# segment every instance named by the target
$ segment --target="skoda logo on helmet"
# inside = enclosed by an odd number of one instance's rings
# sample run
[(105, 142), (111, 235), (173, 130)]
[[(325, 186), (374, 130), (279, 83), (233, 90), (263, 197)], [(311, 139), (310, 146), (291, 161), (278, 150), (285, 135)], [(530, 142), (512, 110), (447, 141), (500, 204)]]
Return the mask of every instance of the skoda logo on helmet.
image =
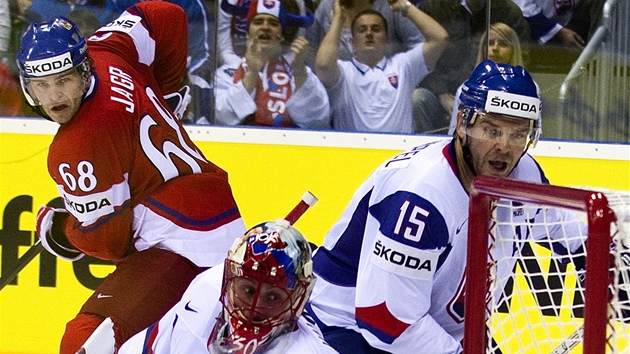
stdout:
[(48, 58), (37, 60), (28, 61), (24, 62), (24, 70), (29, 76), (40, 77), (60, 73), (72, 68), (73, 64), (70, 52), (68, 52), (63, 54), (56, 56)]
[(541, 104), (541, 100), (537, 98), (509, 93), (501, 91), (489, 90), (487, 96), (485, 107), (485, 111), (489, 112), (531, 119), (538, 119), (540, 114)]

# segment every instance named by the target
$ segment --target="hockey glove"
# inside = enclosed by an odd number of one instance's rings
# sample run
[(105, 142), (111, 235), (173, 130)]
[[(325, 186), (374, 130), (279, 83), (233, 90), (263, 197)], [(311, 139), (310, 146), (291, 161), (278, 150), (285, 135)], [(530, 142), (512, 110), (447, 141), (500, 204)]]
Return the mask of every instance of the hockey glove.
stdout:
[(37, 214), (36, 229), (38, 235), (44, 248), (52, 254), (65, 260), (72, 261), (78, 260), (85, 255), (72, 246), (65, 236), (62, 229), (63, 222), (69, 215), (67, 211), (63, 209), (58, 209), (47, 206), (41, 206)]
[(190, 90), (190, 86), (184, 85), (178, 92), (174, 92), (170, 94), (163, 96), (167, 104), (179, 119), (183, 119), (182, 118), (191, 100)]

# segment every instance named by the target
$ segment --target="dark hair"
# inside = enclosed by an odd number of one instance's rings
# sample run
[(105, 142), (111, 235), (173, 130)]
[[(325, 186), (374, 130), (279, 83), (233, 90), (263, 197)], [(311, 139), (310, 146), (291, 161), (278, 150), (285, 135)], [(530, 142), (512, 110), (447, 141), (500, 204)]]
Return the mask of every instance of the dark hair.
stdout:
[(380, 12), (373, 9), (367, 9), (358, 13), (353, 19), (351, 25), (351, 32), (354, 37), (354, 30), (355, 24), (359, 17), (363, 16), (364, 15), (375, 15), (381, 18), (382, 21), (384, 26), (385, 32), (387, 35), (388, 31), (388, 24), (386, 19)]
[[(281, 19), (279, 19), (283, 26), (282, 30), (282, 34), (283, 38), (282, 43), (284, 45), (290, 45), (294, 40), (297, 36), (299, 31), (299, 27), (292, 25), (285, 25)], [(301, 14), (300, 8), (296, 0), (279, 0), (281, 4), (282, 9), (287, 12), (293, 14)], [(252, 1), (249, 6), (248, 15), (248, 27), (251, 20), (258, 15), (255, 10), (256, 4)], [(221, 0), (222, 6), (227, 0)], [(230, 14), (229, 8), (224, 10)], [(232, 5), (232, 9), (236, 7)], [(249, 33), (249, 26), (247, 30)], [(252, 5), (254, 7), (252, 10)], [(264, 0), (257, 0), (262, 1)]]

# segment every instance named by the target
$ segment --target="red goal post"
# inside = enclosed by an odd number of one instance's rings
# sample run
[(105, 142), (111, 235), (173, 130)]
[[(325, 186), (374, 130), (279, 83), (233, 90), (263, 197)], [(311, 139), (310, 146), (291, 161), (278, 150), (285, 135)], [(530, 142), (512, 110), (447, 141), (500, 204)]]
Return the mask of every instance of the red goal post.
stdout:
[[(622, 275), (627, 282), (629, 268), (620, 259), (620, 244), (621, 232), (617, 232), (617, 213), (622, 212), (625, 219), (630, 215), (630, 192), (605, 192), (531, 183), (488, 176), (479, 176), (473, 181), (469, 209), (469, 227), (465, 292), (465, 313), (464, 354), (494, 353), (498, 347), (502, 353), (571, 353), (574, 347), (581, 345), (582, 353), (596, 354), (630, 352), (630, 327), (618, 320), (621, 307), (629, 312), (627, 297), (620, 299), (620, 289), (625, 283), (618, 280)], [(553, 213), (559, 210), (570, 211), (582, 216), (574, 224), (587, 223), (586, 234), (579, 237), (567, 234), (567, 238), (559, 242), (567, 245), (571, 242), (581, 242), (587, 254), (585, 285), (579, 280), (584, 274), (559, 262), (559, 256), (536, 245), (526, 236), (545, 229), (558, 234), (579, 228), (563, 221), (547, 225), (546, 213)], [(549, 271), (528, 275), (526, 269), (532, 264), (548, 264)], [(579, 297), (583, 297), (583, 313), (575, 307), (582, 304)], [(501, 277), (509, 267), (510, 276)], [(535, 250), (524, 256), (524, 249)], [(543, 286), (536, 285), (535, 281), (542, 282)], [(541, 224), (533, 220), (545, 220)], [(611, 207), (611, 197), (615, 205)], [(501, 243), (509, 242), (509, 247)]]

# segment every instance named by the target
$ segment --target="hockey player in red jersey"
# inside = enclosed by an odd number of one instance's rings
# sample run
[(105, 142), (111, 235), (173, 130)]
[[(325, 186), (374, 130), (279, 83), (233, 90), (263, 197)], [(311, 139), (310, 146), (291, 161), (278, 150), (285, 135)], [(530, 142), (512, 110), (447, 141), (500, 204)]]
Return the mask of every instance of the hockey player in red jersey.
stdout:
[(186, 15), (180, 7), (166, 2), (150, 1), (139, 3), (126, 11), (116, 20), (101, 28), (86, 41), (72, 22), (64, 18), (30, 26), (23, 36), (21, 48), (17, 56), (22, 88), (27, 101), (39, 114), (60, 124), (49, 150), (48, 169), (64, 201), (65, 209), (41, 207), (37, 216), (37, 232), (45, 248), (58, 257), (72, 261), (87, 255), (114, 262), (117, 268), (96, 290), (66, 327), (61, 343), (60, 353), (75, 353), (104, 319), (111, 316), (117, 346), (158, 319), (177, 302), (192, 279), (202, 270), (222, 262), (236, 235), (243, 234), (245, 228), (231, 191), (226, 172), (207, 160), (191, 140), (174, 112), (182, 113), (182, 106), (171, 110), (164, 97), (183, 98), (178, 92), (186, 72), (187, 40)]

